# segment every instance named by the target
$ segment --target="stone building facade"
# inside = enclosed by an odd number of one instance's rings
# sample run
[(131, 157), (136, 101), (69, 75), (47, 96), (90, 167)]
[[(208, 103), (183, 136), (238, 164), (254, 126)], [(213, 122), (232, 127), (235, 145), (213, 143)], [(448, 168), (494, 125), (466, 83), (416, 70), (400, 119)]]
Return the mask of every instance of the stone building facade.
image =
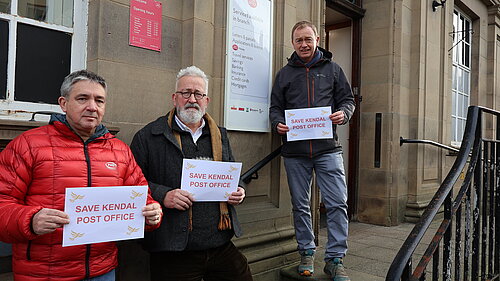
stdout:
[[(465, 121), (467, 105), (480, 105), (499, 110), (500, 78), (500, 18), (499, 1), (448, 1), (442, 6), (432, 7), (433, 1), (375, 1), (365, 0), (362, 5), (367, 11), (363, 20), (362, 59), (362, 89), (363, 101), (361, 111), (359, 174), (358, 220), (383, 225), (394, 225), (405, 220), (414, 221), (419, 217), (446, 175), (455, 158), (447, 152), (434, 147), (413, 144), (400, 146), (400, 137), (415, 139), (427, 139), (448, 145), (459, 146)], [(381, 168), (373, 168), (374, 127), (377, 113), (381, 115), (382, 122), (381, 147)]]

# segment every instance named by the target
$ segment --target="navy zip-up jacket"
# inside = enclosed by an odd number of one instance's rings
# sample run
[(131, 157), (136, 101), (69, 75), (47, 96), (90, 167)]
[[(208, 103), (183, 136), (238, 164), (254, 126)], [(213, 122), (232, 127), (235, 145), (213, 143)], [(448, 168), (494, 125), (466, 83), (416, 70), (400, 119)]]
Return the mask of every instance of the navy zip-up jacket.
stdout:
[[(287, 64), (277, 73), (272, 90), (271, 96), (270, 117), (272, 128), (275, 132), (278, 123), (286, 124), (284, 111), (288, 109), (294, 109), (318, 107), (331, 106), (332, 113), (341, 110), (344, 112), (344, 125), (349, 121), (355, 109), (354, 98), (349, 84), (345, 75), (339, 65), (332, 61), (332, 53), (318, 47), (322, 55), (319, 61), (307, 68), (294, 51)], [(282, 155), (286, 157), (314, 157), (322, 154), (341, 151), (341, 146), (336, 133), (336, 125), (333, 125), (333, 133), (334, 137), (331, 139), (321, 139), (287, 142), (285, 134), (282, 138), (283, 142)]]

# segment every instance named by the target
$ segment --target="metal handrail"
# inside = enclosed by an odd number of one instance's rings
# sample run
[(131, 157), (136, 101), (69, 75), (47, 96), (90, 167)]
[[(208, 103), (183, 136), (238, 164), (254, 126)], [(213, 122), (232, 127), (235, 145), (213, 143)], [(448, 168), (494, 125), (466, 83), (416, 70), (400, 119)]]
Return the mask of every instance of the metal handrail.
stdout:
[(246, 184), (248, 184), (254, 179), (258, 179), (258, 171), (268, 163), (276, 157), (281, 154), (281, 150), (282, 146), (279, 146), (279, 147), (257, 163), (244, 173), (241, 175), (240, 180)]
[(402, 137), (400, 137), (400, 146), (401, 146), (405, 143), (418, 143), (434, 145), (434, 146), (449, 150), (450, 151), (455, 152), (459, 152), (459, 149), (449, 146), (433, 141), (429, 140), (411, 139), (405, 139)]
[[(475, 135), (479, 120), (479, 114), (483, 111), (492, 111), (476, 106), (470, 106), (468, 110), (466, 126), (461, 146), (456, 159), (450, 171), (434, 196), (425, 210), (419, 222), (414, 227), (397, 254), (390, 267), (386, 277), (386, 281), (395, 281), (401, 279), (406, 268), (411, 262), (411, 258), (416, 248), (450, 192), (457, 181), (462, 171), (466, 164), (472, 149), (474, 142), (477, 141)], [(411, 274), (409, 271), (405, 274)]]

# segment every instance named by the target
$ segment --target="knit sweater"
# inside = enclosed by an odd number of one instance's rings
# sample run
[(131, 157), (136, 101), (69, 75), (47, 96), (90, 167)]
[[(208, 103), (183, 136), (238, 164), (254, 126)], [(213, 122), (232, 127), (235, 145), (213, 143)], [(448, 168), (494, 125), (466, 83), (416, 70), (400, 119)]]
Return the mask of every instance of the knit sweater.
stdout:
[[(192, 206), (193, 222), (193, 228), (189, 235), (186, 250), (203, 250), (218, 247), (230, 241), (233, 235), (233, 230), (225, 230), (221, 231), (217, 229), (220, 215), (219, 202), (194, 202)], [(182, 131), (174, 121), (173, 124), (173, 130), (178, 131), (181, 137), (182, 148), (185, 158), (190, 159), (212, 160), (212, 152), (210, 131), (207, 124), (202, 130), (202, 134), (195, 145), (189, 132)]]

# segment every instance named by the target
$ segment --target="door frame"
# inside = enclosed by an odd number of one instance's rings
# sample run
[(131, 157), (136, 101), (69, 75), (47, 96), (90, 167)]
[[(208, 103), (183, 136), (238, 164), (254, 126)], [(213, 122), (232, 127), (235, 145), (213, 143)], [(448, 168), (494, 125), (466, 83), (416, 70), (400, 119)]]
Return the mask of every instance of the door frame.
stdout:
[(329, 37), (329, 31), (335, 29), (344, 28), (350, 25), (352, 29), (352, 62), (351, 85), (355, 100), (356, 109), (349, 123), (349, 133), (348, 172), (347, 184), (348, 192), (348, 216), (350, 220), (357, 220), (357, 210), (358, 206), (357, 201), (358, 197), (359, 169), (359, 140), (360, 116), (362, 96), (361, 87), (361, 52), (362, 20), (366, 10), (362, 8), (362, 0), (355, 0), (351, 2), (344, 0), (326, 0), (326, 8), (330, 8), (350, 18), (350, 21), (329, 25), (325, 25), (325, 31), (326, 49), (328, 49)]

